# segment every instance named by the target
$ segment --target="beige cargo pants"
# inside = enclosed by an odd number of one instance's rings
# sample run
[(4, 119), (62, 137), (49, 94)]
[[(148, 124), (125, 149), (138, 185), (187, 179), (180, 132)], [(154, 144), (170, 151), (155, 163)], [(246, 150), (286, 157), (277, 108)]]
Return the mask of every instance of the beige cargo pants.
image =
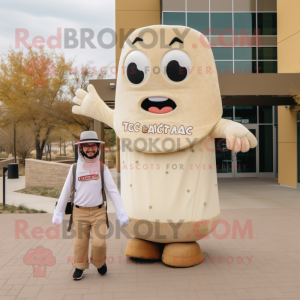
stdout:
[(106, 242), (105, 238), (106, 234), (106, 211), (103, 203), (101, 208), (97, 207), (79, 207), (79, 208), (74, 205), (73, 210), (73, 225), (75, 237), (74, 238), (74, 259), (73, 266), (81, 270), (89, 268), (89, 261), (88, 257), (90, 233), (92, 234), (91, 247), (91, 252), (90, 261), (97, 269), (102, 267), (106, 260)]

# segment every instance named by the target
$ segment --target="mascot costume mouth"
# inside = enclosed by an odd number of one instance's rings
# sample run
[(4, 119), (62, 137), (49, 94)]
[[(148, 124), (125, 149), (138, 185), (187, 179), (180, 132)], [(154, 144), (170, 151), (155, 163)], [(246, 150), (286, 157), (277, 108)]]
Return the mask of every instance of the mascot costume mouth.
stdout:
[(127, 243), (126, 256), (144, 259), (160, 259), (167, 265), (178, 267), (189, 267), (200, 263), (204, 260), (198, 241), (208, 235), (216, 228), (220, 215), (214, 138), (225, 138), (228, 150), (245, 152), (257, 145), (256, 137), (241, 124), (222, 118), (222, 104), (216, 67), (212, 51), (205, 36), (196, 30), (183, 26), (154, 25), (135, 30), (127, 39), (122, 50), (118, 69), (115, 106), (115, 110), (110, 109), (101, 99), (92, 85), (88, 85), (88, 92), (78, 89), (74, 100), (73, 113), (87, 116), (98, 120), (113, 128), (120, 139), (121, 171), (121, 195), (131, 223), (124, 228), (134, 237)]

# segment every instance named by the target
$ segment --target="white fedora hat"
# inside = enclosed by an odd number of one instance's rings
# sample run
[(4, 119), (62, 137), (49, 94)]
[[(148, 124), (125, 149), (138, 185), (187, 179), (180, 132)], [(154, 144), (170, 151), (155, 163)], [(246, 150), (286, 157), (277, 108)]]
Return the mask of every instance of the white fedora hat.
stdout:
[(96, 143), (103, 144), (106, 142), (100, 141), (99, 142), (98, 137), (96, 132), (94, 131), (85, 131), (81, 133), (80, 137), (80, 141), (74, 144), (91, 143)]

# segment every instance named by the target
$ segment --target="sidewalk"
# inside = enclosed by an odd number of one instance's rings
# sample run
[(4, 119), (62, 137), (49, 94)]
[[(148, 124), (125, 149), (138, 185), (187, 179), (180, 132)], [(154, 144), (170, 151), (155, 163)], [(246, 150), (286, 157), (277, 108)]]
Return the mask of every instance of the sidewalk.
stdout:
[[(25, 176), (20, 176), (19, 179), (6, 179), (6, 204), (14, 205), (19, 206), (17, 205), (23, 204), (29, 208), (40, 210), (43, 210), (49, 213), (53, 213), (55, 206), (55, 204), (58, 199), (47, 197), (27, 194), (15, 192), (15, 191), (20, 190), (25, 188)], [(108, 195), (107, 196), (107, 203), (108, 213), (115, 213), (114, 207)], [(1, 203), (3, 200), (3, 194), (2, 189), (3, 185), (1, 181), (0, 185)], [(2, 182), (2, 177), (1, 180)]]
[[(239, 300), (264, 300), (300, 299), (300, 217), (300, 190), (278, 186), (276, 179), (239, 179), (234, 181), (226, 179), (219, 180), (219, 187), (222, 223), (218, 226), (214, 234), (210, 234), (208, 238), (198, 241), (205, 258), (201, 264), (190, 268), (173, 268), (166, 266), (160, 261), (147, 261), (125, 258), (125, 251), (129, 236), (123, 232), (119, 232), (115, 213), (109, 213), (109, 219), (112, 224), (107, 232), (107, 257), (108, 273), (104, 276), (100, 276), (92, 265), (84, 273), (84, 278), (78, 282), (71, 280), (74, 269), (71, 263), (73, 255), (73, 239), (65, 233), (66, 228), (60, 225), (58, 235), (53, 237), (54, 233), (52, 228), (52, 237), (47, 233), (52, 226), (51, 220), (55, 199), (22, 194), (13, 191), (24, 187), (24, 177), (17, 180), (8, 180), (7, 184), (9, 203), (23, 203), (32, 208), (42, 209), (49, 208), (49, 214), (0, 214), (0, 300), (15, 300), (29, 299), (42, 300), (53, 299), (57, 300), (146, 299), (166, 300), (170, 299)], [(54, 266), (47, 266), (43, 277), (33, 277), (33, 265), (24, 264), (24, 258), (29, 250), (36, 249), (36, 247), (43, 247), (51, 251), (55, 261)], [(111, 212), (113, 205), (109, 202), (108, 207)], [(64, 225), (69, 217), (65, 216)], [(38, 235), (34, 234), (38, 228)]]
[[(107, 246), (107, 257), (108, 273), (104, 276), (100, 276), (94, 266), (84, 272), (84, 278), (78, 282), (72, 281), (73, 268), (71, 264), (73, 253), (73, 238), (62, 237), (62, 227), (60, 227), (60, 238), (50, 239), (39, 233), (40, 239), (32, 238), (32, 228), (40, 226), (44, 233), (51, 225), (52, 214), (9, 214), (0, 216), (0, 300), (24, 299), (47, 300), (53, 299), (57, 300), (146, 299), (166, 300), (171, 299), (235, 300), (290, 299), (300, 300), (300, 236), (299, 232), (300, 224), (299, 218), (300, 208), (261, 208), (259, 209), (229, 209), (221, 210), (221, 219), (230, 224), (230, 234), (224, 238), (217, 238), (212, 236), (199, 242), (205, 258), (201, 264), (190, 268), (171, 268), (158, 261), (152, 262), (132, 259), (127, 260), (124, 254), (128, 239), (121, 233), (119, 238), (111, 226), (108, 233)], [(40, 246), (50, 250), (56, 261), (53, 266), (47, 266), (45, 270), (45, 277), (33, 277), (33, 265), (26, 265), (23, 260), (28, 251)], [(234, 220), (238, 220), (243, 228), (246, 220), (252, 220), (253, 238), (249, 238), (248, 232), (243, 238), (238, 234), (234, 238), (232, 227)], [(27, 239), (22, 235), (16, 236), (16, 220), (22, 220), (23, 224), (28, 224)], [(220, 234), (224, 234), (224, 225), (219, 225), (216, 231)], [(110, 214), (109, 219), (115, 226), (116, 218), (115, 214)]]
[[(300, 190), (279, 185), (276, 178), (240, 178), (238, 179), (218, 179), (219, 188), (220, 208), (223, 209), (260, 208), (277, 208), (281, 207), (300, 208)], [(6, 181), (7, 195), (6, 193), (7, 204), (11, 204), (18, 205), (23, 204), (30, 208), (47, 211), (49, 213), (53, 213), (55, 203), (57, 199), (41, 196), (30, 195), (16, 192), (15, 191), (25, 188), (25, 177), (21, 175), (19, 179), (10, 179)], [(119, 174), (114, 169), (110, 169), (115, 182), (120, 190), (120, 183)], [(108, 206), (108, 213), (115, 213), (114, 207), (108, 195), (107, 194)], [(2, 198), (2, 181), (0, 186), (1, 200)]]

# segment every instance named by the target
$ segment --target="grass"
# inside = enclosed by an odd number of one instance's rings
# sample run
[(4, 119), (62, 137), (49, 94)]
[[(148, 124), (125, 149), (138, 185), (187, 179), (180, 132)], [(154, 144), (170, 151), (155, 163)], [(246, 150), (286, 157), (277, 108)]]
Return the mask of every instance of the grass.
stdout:
[(48, 197), (54, 198), (58, 199), (61, 193), (61, 190), (47, 188), (39, 187), (32, 187), (30, 188), (26, 188), (16, 191), (17, 192), (28, 194), (43, 196)]
[(0, 207), (0, 214), (7, 213), (46, 213), (46, 211), (42, 210), (30, 209), (28, 208), (24, 205), (15, 206), (13, 205), (8, 205), (6, 204), (3, 210), (3, 205), (1, 202)]

